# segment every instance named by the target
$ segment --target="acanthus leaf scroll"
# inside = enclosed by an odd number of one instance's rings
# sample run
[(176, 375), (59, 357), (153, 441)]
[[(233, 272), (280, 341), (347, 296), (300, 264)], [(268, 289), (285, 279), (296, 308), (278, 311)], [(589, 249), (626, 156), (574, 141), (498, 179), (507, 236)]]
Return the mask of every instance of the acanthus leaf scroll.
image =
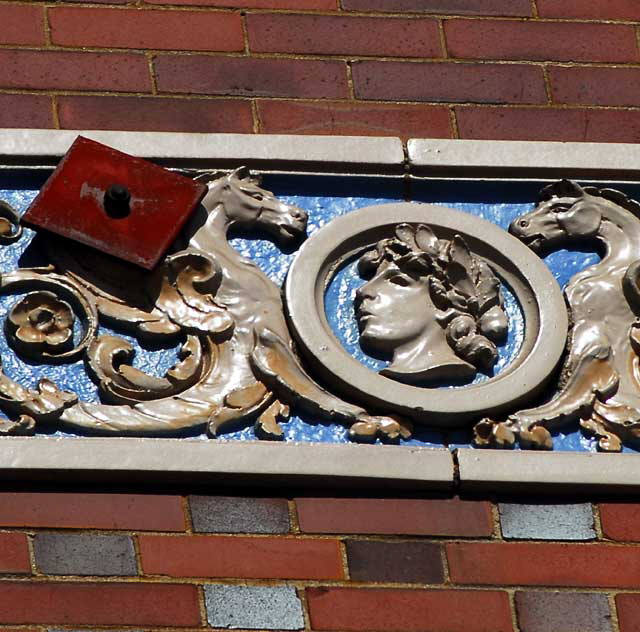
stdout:
[[(209, 178), (205, 198), (187, 226), (177, 248), (151, 272), (50, 234), (39, 235), (48, 254), (49, 266), (19, 269), (0, 275), (0, 288), (5, 292), (29, 291), (6, 319), (5, 330), (15, 351), (41, 363), (84, 359), (89, 375), (98, 385), (102, 403), (83, 402), (46, 379), (30, 390), (0, 372), (0, 407), (14, 419), (0, 422), (0, 434), (32, 434), (42, 424), (103, 435), (172, 436), (203, 427), (211, 438), (238, 424), (253, 424), (257, 437), (278, 440), (284, 435), (281, 423), (296, 405), (315, 417), (347, 425), (352, 439), (397, 441), (411, 437), (413, 423), (438, 427), (438, 412), (420, 405), (397, 406), (332, 383), (315, 379), (319, 363), (308, 355), (298, 331), (292, 336), (280, 287), (230, 245), (227, 234), (231, 226), (267, 232), (277, 244), (288, 248), (300, 242), (306, 232), (307, 212), (277, 199), (243, 169)], [(506, 400), (485, 416), (473, 411), (452, 418), (450, 427), (475, 427), (475, 442), (480, 447), (552, 448), (552, 432), (576, 421), (599, 439), (598, 449), (614, 451), (640, 437), (640, 265), (635, 254), (640, 252), (640, 206), (619, 192), (585, 187), (566, 181), (546, 187), (535, 210), (513, 221), (510, 240), (488, 249), (474, 235), (463, 219), (441, 224), (419, 219), (418, 205), (400, 205), (398, 221), (385, 223), (386, 238), (357, 237), (344, 256), (357, 254), (365, 281), (354, 299), (362, 346), (382, 347), (394, 360), (380, 378), (400, 389), (425, 390), (414, 383), (488, 372), (488, 385), (508, 382), (508, 376), (490, 377), (495, 355), (509, 325), (500, 290), (501, 278), (518, 287), (529, 281), (495, 253), (515, 258), (516, 244), (531, 254), (576, 241), (602, 244), (607, 252), (602, 262), (574, 276), (565, 290), (571, 324), (560, 387), (549, 402), (529, 409)], [(389, 312), (379, 312), (372, 299), (373, 285), (384, 281), (407, 287), (415, 282), (434, 308), (428, 323), (405, 322), (422, 336), (397, 344), (379, 333), (388, 325)], [(177, 362), (161, 377), (150, 375), (131, 365), (135, 349), (125, 338), (98, 333), (103, 322), (147, 341), (182, 341)], [(16, 212), (3, 202), (0, 206), (0, 242), (12, 243), (22, 230)], [(528, 392), (513, 402), (537, 401), (543, 380), (553, 373), (553, 365), (544, 372), (533, 370)], [(538, 298), (540, 314), (528, 313), (530, 335), (555, 315), (544, 314), (544, 298)], [(536, 344), (528, 343), (512, 373), (523, 371)], [(73, 336), (74, 319), (80, 320), (80, 333)], [(416, 215), (402, 219), (409, 206)], [(295, 317), (295, 304), (287, 307)]]
[[(51, 263), (49, 267), (17, 270), (0, 276), (0, 288), (11, 290), (40, 288), (19, 302), (9, 317), (8, 329), (18, 351), (42, 362), (64, 362), (84, 356), (90, 376), (98, 383), (104, 403), (80, 402), (75, 394), (62, 391), (46, 380), (33, 392), (2, 375), (0, 405), (8, 412), (29, 415), (0, 425), (0, 434), (30, 434), (39, 423), (54, 424), (61, 428), (106, 435), (167, 436), (202, 427), (214, 438), (224, 428), (253, 420), (256, 433), (261, 438), (280, 439), (284, 436), (278, 420), (288, 417), (290, 404), (296, 404), (325, 419), (335, 420), (350, 426), (353, 437), (369, 441), (377, 436), (393, 439), (410, 435), (410, 423), (395, 417), (368, 414), (364, 408), (333, 395), (312, 381), (296, 354), (285, 318), (280, 289), (256, 265), (242, 258), (228, 243), (227, 232), (232, 226), (268, 232), (280, 244), (290, 246), (306, 234), (307, 215), (302, 209), (280, 202), (272, 193), (261, 188), (244, 168), (210, 180), (207, 193), (190, 225), (188, 243), (149, 272), (83, 245), (42, 234)], [(134, 350), (126, 340), (110, 335), (96, 335), (101, 321), (120, 327), (140, 338), (155, 340), (185, 337), (177, 364), (162, 377), (151, 376), (130, 365)], [(80, 342), (67, 349), (73, 317), (67, 301), (75, 307), (84, 326)], [(60, 349), (48, 339), (61, 337), (65, 333), (65, 349)]]

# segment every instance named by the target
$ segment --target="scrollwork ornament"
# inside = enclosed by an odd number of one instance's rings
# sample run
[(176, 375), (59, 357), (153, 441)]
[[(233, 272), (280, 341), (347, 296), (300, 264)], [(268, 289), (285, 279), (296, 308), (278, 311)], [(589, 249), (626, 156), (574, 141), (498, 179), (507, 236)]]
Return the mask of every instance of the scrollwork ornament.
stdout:
[(16, 211), (11, 205), (0, 199), (0, 245), (8, 245), (17, 241), (22, 237), (23, 231), (22, 225), (20, 223), (20, 217)]
[(503, 420), (485, 419), (475, 427), (475, 443), (482, 447), (512, 447), (517, 443), (526, 448), (549, 449), (553, 447), (552, 433), (578, 421), (584, 431), (596, 438), (599, 451), (620, 452), (624, 443), (632, 443), (640, 440), (640, 295), (640, 259), (640, 204), (619, 191), (581, 186), (567, 179), (544, 187), (534, 210), (514, 220), (508, 230), (541, 256), (565, 245), (595, 245), (605, 252), (602, 261), (572, 276), (564, 291), (571, 318), (567, 350), (558, 386), (550, 400), (539, 406), (517, 411)]
[[(81, 358), (96, 333), (98, 325), (98, 314), (93, 297), (72, 278), (55, 272), (53, 267), (25, 268), (0, 275), (0, 291), (6, 292), (38, 289), (30, 293), (14, 307), (5, 323), (9, 341), (19, 353), (43, 362), (54, 363), (67, 363)], [(73, 341), (73, 325), (75, 312), (79, 315), (82, 325), (82, 332), (77, 343)]]
[[(267, 232), (280, 247), (289, 249), (306, 235), (307, 212), (277, 199), (244, 169), (210, 177), (207, 194), (174, 250), (151, 272), (89, 252), (87, 247), (63, 246), (48, 236), (50, 267), (18, 269), (0, 276), (1, 292), (25, 292), (5, 321), (10, 343), (20, 354), (41, 362), (66, 362), (83, 358), (103, 400), (90, 404), (42, 379), (35, 390), (23, 387), (0, 371), (0, 406), (12, 419), (0, 422), (0, 434), (28, 434), (41, 422), (76, 431), (109, 435), (172, 436), (199, 428), (213, 438), (239, 424), (253, 424), (257, 437), (280, 441), (286, 434), (283, 424), (294, 405), (316, 418), (344, 424), (352, 439), (396, 441), (411, 438), (412, 423), (440, 428), (474, 427), (478, 447), (551, 449), (554, 432), (573, 422), (596, 438), (600, 450), (615, 451), (640, 438), (640, 206), (619, 192), (562, 181), (544, 189), (536, 209), (512, 222), (510, 234), (474, 216), (430, 205), (396, 204), (362, 209), (331, 221), (302, 246), (288, 274), (284, 305), (282, 289), (232, 247), (227, 236), (230, 227)], [(361, 341), (394, 356), (390, 365), (378, 375), (342, 349), (325, 316), (324, 292), (337, 269), (358, 258), (363, 281), (354, 302)], [(573, 277), (565, 290), (570, 318), (560, 289), (538, 254), (566, 243), (603, 245), (605, 259)], [(99, 321), (140, 338), (182, 345), (176, 364), (162, 376), (152, 376), (132, 366), (135, 346), (120, 337), (98, 334)], [(429, 298), (429, 316), (388, 327), (395, 339), (381, 335), (390, 312), (376, 308), (373, 284), (393, 282), (397, 296), (408, 298), (411, 290)], [(501, 294), (501, 284), (507, 285), (519, 304), (525, 321), (523, 342), (509, 364), (493, 376), (496, 353), (509, 325)], [(454, 377), (463, 371), (470, 382), (477, 372), (485, 373), (484, 381), (450, 389), (423, 388), (423, 381)], [(539, 395), (565, 355), (558, 387), (550, 402), (527, 408)], [(73, 342), (74, 317), (83, 324), (78, 343)], [(12, 211), (0, 206), (0, 220), (13, 221)], [(424, 336), (411, 338), (409, 328)]]

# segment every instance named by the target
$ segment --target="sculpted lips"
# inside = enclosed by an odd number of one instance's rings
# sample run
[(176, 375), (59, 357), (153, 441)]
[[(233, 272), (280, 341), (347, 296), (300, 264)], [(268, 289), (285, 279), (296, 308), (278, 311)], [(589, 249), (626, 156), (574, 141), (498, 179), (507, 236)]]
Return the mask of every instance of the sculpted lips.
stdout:
[(368, 309), (360, 306), (356, 310), (356, 318), (359, 325), (363, 325), (372, 318), (376, 315)]

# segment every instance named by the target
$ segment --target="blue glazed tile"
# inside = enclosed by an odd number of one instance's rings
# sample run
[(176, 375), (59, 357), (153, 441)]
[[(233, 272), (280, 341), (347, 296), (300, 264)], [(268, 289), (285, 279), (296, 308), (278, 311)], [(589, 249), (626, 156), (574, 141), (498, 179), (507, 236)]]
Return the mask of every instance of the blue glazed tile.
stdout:
[[(516, 217), (532, 208), (543, 182), (521, 182), (499, 183), (484, 181), (455, 182), (442, 180), (412, 181), (409, 185), (401, 178), (341, 177), (268, 175), (262, 184), (286, 202), (296, 204), (310, 212), (309, 235), (314, 233), (333, 218), (362, 207), (406, 200), (408, 190), (412, 201), (438, 204), (471, 213), (505, 227)], [(369, 357), (359, 348), (356, 322), (353, 313), (353, 294), (361, 282), (352, 262), (339, 271), (329, 285), (326, 297), (326, 314), (336, 336), (347, 351), (373, 370), (380, 370), (386, 363), (385, 359)], [(4, 369), (9, 377), (31, 387), (42, 377), (49, 377), (61, 387), (77, 392), (84, 401), (98, 401), (98, 390), (86, 374), (83, 363), (53, 366), (36, 366), (19, 358), (10, 350), (2, 336), (0, 347)], [(253, 260), (278, 284), (283, 283), (294, 254), (282, 252), (268, 240), (246, 235), (234, 235), (232, 243), (242, 255)], [(348, 442), (348, 432), (343, 426), (318, 421), (294, 409), (291, 419), (283, 424), (286, 441)], [(160, 349), (141, 346), (136, 340), (121, 333), (102, 328), (104, 333), (115, 333), (132, 342), (136, 351), (133, 365), (153, 375), (162, 375), (177, 359), (178, 345)], [(43, 175), (10, 175), (4, 172), (0, 177), (0, 197), (23, 211), (36, 194)], [(578, 271), (598, 261), (598, 255), (592, 251), (562, 250), (549, 255), (544, 259), (555, 277), (562, 286)], [(498, 371), (506, 367), (517, 352), (522, 337), (523, 321), (518, 302), (504, 286), (511, 324), (510, 338), (500, 352)], [(417, 428), (413, 438), (401, 444), (411, 445), (465, 447), (470, 445), (471, 431), (463, 430), (448, 433)], [(13, 246), (0, 248), (0, 271), (7, 271), (38, 258), (29, 246), (34, 233), (26, 229), (23, 239)], [(554, 436), (556, 450), (595, 451), (595, 441), (583, 435), (576, 425)], [(220, 441), (255, 440), (253, 428), (249, 425), (224, 433)], [(0, 296), (0, 321), (18, 298), (13, 296)], [(612, 185), (636, 197), (640, 197), (640, 186)], [(192, 439), (205, 439), (204, 435), (191, 433)], [(462, 388), (454, 385), (441, 385), (450, 388)], [(477, 380), (488, 379), (481, 375)]]

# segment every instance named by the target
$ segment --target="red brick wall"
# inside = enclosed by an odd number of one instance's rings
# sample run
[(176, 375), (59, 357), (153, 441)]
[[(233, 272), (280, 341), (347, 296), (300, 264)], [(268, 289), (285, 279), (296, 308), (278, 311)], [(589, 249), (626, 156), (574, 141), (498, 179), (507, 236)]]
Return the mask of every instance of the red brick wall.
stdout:
[(97, 0), (0, 2), (0, 127), (41, 127), (212, 132), (393, 135), (416, 137), (637, 142), (640, 138), (640, 54), (638, 46), (640, 4), (635, 0)]
[[(305, 631), (528, 632), (637, 632), (640, 628), (640, 504), (555, 502), (550, 510), (565, 512), (564, 526), (573, 538), (577, 533), (581, 541), (549, 542), (541, 519), (549, 505), (501, 506), (489, 500), (412, 497), (393, 498), (245, 497), (119, 492), (92, 493), (25, 491), (0, 491), (0, 631), (23, 625), (42, 632), (65, 625), (74, 630), (103, 626), (155, 630), (172, 627), (188, 630), (213, 629), (205, 623), (214, 610), (203, 598), (209, 585), (285, 588), (301, 614)], [(522, 534), (536, 524), (537, 534)], [(259, 607), (269, 611), (268, 601)]]
[[(0, 1), (0, 127), (66, 128), (211, 132), (392, 135), (415, 137), (640, 142), (639, 34), (639, 0), (176, 0)], [(166, 489), (78, 493), (77, 488), (51, 492), (37, 487), (0, 492), (0, 631), (209, 629), (206, 586), (293, 589), (282, 598), (301, 613), (305, 630), (467, 632), (640, 632), (640, 504), (583, 502), (567, 523), (546, 517), (547, 504), (523, 498), (510, 537), (496, 499), (364, 498), (318, 499), (295, 496), (264, 499), (255, 488), (242, 491), (247, 499), (227, 498), (229, 492), (210, 488), (169, 494)], [(546, 526), (565, 526), (567, 541)]]

